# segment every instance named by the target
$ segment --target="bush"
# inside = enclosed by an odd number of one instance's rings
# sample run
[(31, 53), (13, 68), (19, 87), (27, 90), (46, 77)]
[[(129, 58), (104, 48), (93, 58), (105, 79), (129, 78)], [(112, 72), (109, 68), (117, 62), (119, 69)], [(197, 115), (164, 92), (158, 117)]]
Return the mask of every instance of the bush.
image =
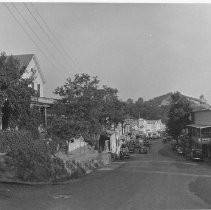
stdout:
[(68, 173), (66, 169), (63, 161), (57, 157), (55, 157), (54, 159), (53, 157), (53, 162), (52, 169), (53, 167), (52, 177), (53, 181), (63, 181), (68, 179), (71, 178), (70, 174)]
[(49, 146), (46, 141), (39, 139), (34, 140), (32, 136), (29, 132), (25, 131), (2, 131), (0, 134), (0, 151), (5, 152), (12, 158), (13, 164), (16, 169), (17, 178), (26, 181), (48, 181), (57, 177), (57, 174), (60, 175), (63, 173), (67, 176), (67, 172), (61, 162), (61, 161), (52, 158)]
[(54, 135), (52, 135), (52, 136), (48, 138), (48, 142), (50, 153), (54, 156), (56, 154), (57, 150), (58, 147), (61, 141), (62, 140), (58, 137)]
[(66, 162), (66, 166), (71, 172), (71, 178), (77, 178), (85, 174), (86, 174), (86, 172), (82, 164), (78, 162), (77, 162), (74, 160), (69, 160), (67, 161)]

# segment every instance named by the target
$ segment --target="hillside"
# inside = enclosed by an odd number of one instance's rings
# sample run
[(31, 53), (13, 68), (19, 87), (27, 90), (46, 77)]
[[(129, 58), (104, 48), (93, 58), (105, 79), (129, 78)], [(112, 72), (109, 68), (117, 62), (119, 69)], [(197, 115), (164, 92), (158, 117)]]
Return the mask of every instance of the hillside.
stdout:
[[(171, 92), (164, 95), (162, 95), (158, 97), (156, 97), (148, 101), (145, 102), (152, 106), (157, 106), (161, 107), (162, 106), (166, 106), (170, 105), (171, 100), (171, 96)], [(183, 95), (184, 94), (180, 94), (183, 96), (190, 102), (193, 109), (194, 110), (210, 109), (211, 107), (205, 100), (202, 100), (195, 98)]]

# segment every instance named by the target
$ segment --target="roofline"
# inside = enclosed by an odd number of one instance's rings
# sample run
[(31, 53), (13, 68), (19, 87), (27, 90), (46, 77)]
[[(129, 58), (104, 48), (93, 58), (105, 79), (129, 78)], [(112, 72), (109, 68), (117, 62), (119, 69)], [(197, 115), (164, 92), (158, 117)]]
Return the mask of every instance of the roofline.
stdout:
[(6, 55), (6, 57), (13, 56), (19, 56), (28, 55), (32, 55), (32, 58), (29, 63), (30, 63), (32, 59), (33, 59), (36, 65), (37, 65), (38, 71), (40, 74), (41, 78), (43, 82), (44, 85), (46, 82), (44, 75), (40, 67), (40, 65), (37, 58), (35, 54), (31, 53), (32, 54), (20, 54), (12, 55), (14, 54), (8, 55)]
[(195, 124), (191, 124), (189, 125), (185, 125), (188, 127), (201, 128), (199, 129), (207, 128), (211, 127), (211, 125), (201, 125)]
[(37, 66), (38, 70), (38, 71), (40, 74), (41, 78), (43, 82), (44, 85), (46, 82), (44, 75), (40, 67), (40, 65), (37, 58), (35, 54), (34, 53), (32, 58)]
[(211, 111), (211, 109), (202, 109), (204, 110), (200, 110), (192, 111), (192, 113), (198, 112)]
[(16, 56), (29, 55), (33, 55), (34, 56), (36, 54), (32, 53), (27, 53), (23, 54), (16, 54), (6, 55), (9, 56)]

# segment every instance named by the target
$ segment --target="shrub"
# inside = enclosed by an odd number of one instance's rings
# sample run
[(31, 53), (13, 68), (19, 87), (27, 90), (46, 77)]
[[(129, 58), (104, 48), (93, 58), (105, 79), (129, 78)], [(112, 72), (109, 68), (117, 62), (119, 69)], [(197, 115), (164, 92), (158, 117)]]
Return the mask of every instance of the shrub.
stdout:
[(6, 152), (12, 159), (13, 164), (16, 170), (17, 178), (26, 181), (47, 181), (51, 179), (55, 179), (63, 173), (67, 177), (67, 172), (61, 162), (57, 159), (52, 158), (49, 146), (46, 141), (39, 139), (34, 140), (32, 136), (29, 132), (25, 131), (17, 131), (4, 131), (0, 132), (0, 148), (1, 152)]
[(52, 135), (52, 136), (48, 138), (48, 142), (50, 153), (54, 156), (56, 154), (59, 143), (60, 145), (61, 139), (60, 138), (54, 135)]
[(65, 167), (64, 163), (60, 158), (56, 157), (54, 159), (53, 157), (53, 162), (52, 169), (53, 169), (52, 173), (52, 177), (53, 181), (63, 181), (68, 179), (72, 177), (70, 175), (67, 171)]

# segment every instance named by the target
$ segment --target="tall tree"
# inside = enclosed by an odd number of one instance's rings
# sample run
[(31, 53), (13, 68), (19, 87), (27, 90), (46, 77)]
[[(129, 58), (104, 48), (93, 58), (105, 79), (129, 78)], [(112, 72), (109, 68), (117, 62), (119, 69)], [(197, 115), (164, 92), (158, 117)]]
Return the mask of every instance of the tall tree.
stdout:
[(25, 78), (22, 77), (26, 70), (26, 66), (20, 66), (20, 62), (12, 56), (8, 56), (7, 57), (5, 53), (1, 53), (0, 60), (0, 107), (2, 108), (2, 112), (4, 124), (4, 130), (8, 127), (13, 128), (17, 126), (24, 128), (29, 127), (29, 126), (35, 118), (34, 117), (35, 112), (31, 110), (31, 97), (36, 96), (36, 92), (29, 86), (35, 78), (35, 71), (28, 72), (29, 77)]
[(192, 109), (188, 100), (178, 92), (171, 94), (171, 102), (169, 110), (168, 115), (167, 125), (168, 133), (172, 136), (177, 140), (182, 131), (185, 127), (186, 125), (190, 123), (190, 121), (189, 117), (192, 110)]

